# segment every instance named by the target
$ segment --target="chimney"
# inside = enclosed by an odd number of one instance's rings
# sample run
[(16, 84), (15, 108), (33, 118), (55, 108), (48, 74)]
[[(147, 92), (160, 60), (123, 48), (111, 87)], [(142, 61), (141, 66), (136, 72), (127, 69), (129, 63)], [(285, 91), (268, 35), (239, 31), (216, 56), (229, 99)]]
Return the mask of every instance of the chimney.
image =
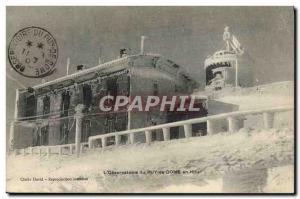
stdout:
[(120, 49), (120, 58), (121, 58), (127, 55), (126, 49), (125, 48), (121, 48), (123, 49)]
[(77, 65), (77, 71), (80, 71), (84, 69), (84, 66), (82, 65)]

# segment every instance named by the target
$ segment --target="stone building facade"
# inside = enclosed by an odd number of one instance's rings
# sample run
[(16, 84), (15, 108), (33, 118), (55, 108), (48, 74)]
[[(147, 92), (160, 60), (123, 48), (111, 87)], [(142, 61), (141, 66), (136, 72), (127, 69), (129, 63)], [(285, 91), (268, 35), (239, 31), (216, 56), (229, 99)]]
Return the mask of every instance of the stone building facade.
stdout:
[[(148, 112), (129, 111), (125, 108), (118, 111), (102, 112), (99, 109), (99, 102), (102, 97), (109, 95), (116, 96), (121, 95), (125, 96), (172, 95), (189, 95), (198, 84), (187, 74), (182, 67), (170, 60), (166, 59), (159, 55), (148, 55), (133, 55), (127, 56), (90, 68), (30, 88), (17, 90), (17, 95), (15, 121), (10, 135), (11, 145), (16, 149), (30, 146), (51, 145), (57, 145), (70, 143), (74, 143), (75, 137), (75, 107), (79, 104), (85, 105), (82, 127), (82, 131), (81, 142), (86, 142), (89, 136), (120, 131), (182, 120), (194, 117), (204, 116), (208, 113), (203, 106), (203, 102), (198, 100), (197, 104), (201, 107), (201, 111), (191, 114), (187, 112), (182, 113), (168, 112), (162, 112), (154, 109)], [(183, 129), (175, 128), (171, 130), (171, 139), (180, 138), (183, 134)], [(162, 132), (156, 132), (152, 134), (154, 140), (162, 140)], [(194, 132), (202, 131), (206, 131), (206, 125), (193, 127)], [(145, 138), (142, 136), (136, 135), (137, 141), (143, 142)], [(122, 137), (120, 142), (128, 142), (126, 137)]]

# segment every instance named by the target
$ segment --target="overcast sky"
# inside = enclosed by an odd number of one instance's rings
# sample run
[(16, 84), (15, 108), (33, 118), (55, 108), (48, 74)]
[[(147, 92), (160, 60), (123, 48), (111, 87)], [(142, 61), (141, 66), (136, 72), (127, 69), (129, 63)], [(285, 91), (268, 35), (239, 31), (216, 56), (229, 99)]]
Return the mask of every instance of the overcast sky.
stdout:
[[(254, 77), (261, 83), (289, 80), (293, 80), (294, 72), (294, 13), (292, 7), (7, 7), (7, 38), (6, 47), (14, 34), (23, 28), (30, 26), (42, 27), (50, 32), (56, 40), (59, 48), (59, 56), (56, 66), (57, 72), (46, 78), (47, 81), (65, 75), (67, 58), (71, 57), (71, 66), (83, 64), (91, 67), (97, 65), (100, 54), (104, 61), (115, 59), (118, 55), (119, 49), (124, 47), (132, 49), (132, 53), (138, 53), (140, 46), (140, 35), (150, 36), (146, 43), (146, 52), (158, 53), (172, 60), (186, 68), (199, 83), (204, 83), (205, 79), (203, 65), (205, 58), (223, 46), (222, 36), (225, 24), (230, 26), (230, 30), (238, 39), (244, 47), (246, 52), (244, 58), (250, 61), (242, 67), (249, 67), (253, 72)], [(16, 83), (7, 78), (7, 118), (11, 118), (13, 114)], [(22, 83), (29, 86), (39, 84), (42, 80), (23, 77), (14, 71), (7, 60), (7, 72)]]

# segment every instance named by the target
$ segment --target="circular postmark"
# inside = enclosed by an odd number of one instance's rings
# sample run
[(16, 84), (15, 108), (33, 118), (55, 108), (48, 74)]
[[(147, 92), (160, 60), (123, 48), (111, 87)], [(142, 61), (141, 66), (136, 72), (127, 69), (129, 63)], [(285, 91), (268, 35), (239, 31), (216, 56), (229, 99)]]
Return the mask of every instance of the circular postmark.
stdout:
[(8, 51), (8, 58), (11, 65), (14, 70), (20, 74), (26, 77), (37, 78), (44, 77), (51, 74), (53, 72), (58, 56), (58, 47), (56, 41), (50, 33), (46, 30), (42, 28), (36, 27), (27, 27), (17, 32), (13, 37), (9, 44)]

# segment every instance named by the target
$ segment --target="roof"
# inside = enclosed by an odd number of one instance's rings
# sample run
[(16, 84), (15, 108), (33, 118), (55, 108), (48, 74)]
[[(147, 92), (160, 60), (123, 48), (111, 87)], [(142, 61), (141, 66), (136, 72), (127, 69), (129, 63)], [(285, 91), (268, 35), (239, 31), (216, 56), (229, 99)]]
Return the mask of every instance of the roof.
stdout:
[[(91, 75), (95, 76), (102, 72), (105, 73), (110, 73), (119, 71), (127, 68), (130, 67), (127, 63), (132, 59), (137, 58), (141, 56), (154, 57), (162, 57), (161, 55), (157, 54), (146, 54), (144, 55), (138, 54), (134, 55), (129, 55), (125, 57), (116, 59), (96, 66), (91, 68), (85, 69), (81, 71), (55, 79), (32, 87), (34, 89), (38, 89), (50, 87), (56, 84), (62, 84), (67, 82), (71, 82), (78, 78)], [(181, 75), (190, 80), (192, 80), (186, 71), (181, 67), (180, 71)], [(173, 62), (178, 68), (179, 66)], [(167, 61), (171, 62), (170, 60)]]
[(102, 71), (107, 68), (113, 66), (124, 63), (128, 62), (129, 59), (133, 57), (137, 57), (139, 55), (130, 55), (132, 56), (128, 56), (110, 61), (96, 66), (91, 68), (85, 69), (69, 75), (58, 78), (54, 80), (37, 85), (32, 88), (36, 89), (41, 88), (65, 81), (70, 80), (72, 80), (81, 76), (82, 76), (100, 71)]
[(204, 69), (211, 65), (220, 63), (225, 62), (231, 62), (237, 60), (237, 55), (233, 53), (230, 51), (223, 50), (221, 51), (215, 52), (213, 56), (209, 56), (208, 59), (207, 57), (204, 63)]

